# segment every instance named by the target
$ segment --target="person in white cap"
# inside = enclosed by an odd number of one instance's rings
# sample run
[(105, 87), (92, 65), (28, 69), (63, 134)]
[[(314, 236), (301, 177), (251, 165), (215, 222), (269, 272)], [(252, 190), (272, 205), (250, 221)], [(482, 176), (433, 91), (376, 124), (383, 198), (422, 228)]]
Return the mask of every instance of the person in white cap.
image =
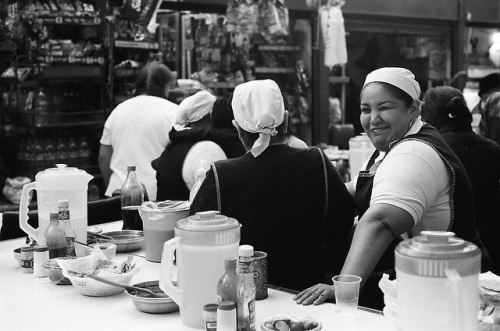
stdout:
[(102, 136), (100, 140), (99, 165), (106, 187), (105, 196), (112, 196), (115, 191), (119, 191), (126, 178), (128, 165), (135, 165), (137, 170), (137, 177), (145, 186), (149, 200), (156, 201), (156, 172), (151, 165), (151, 161), (159, 156), (170, 142), (168, 134), (172, 127), (175, 114), (178, 106), (167, 99), (170, 84), (174, 78), (171, 71), (163, 64), (153, 61), (141, 68), (135, 86), (135, 96), (121, 103), (114, 109), (105, 122)]
[[(157, 201), (170, 200), (188, 200), (192, 188), (196, 180), (196, 174), (204, 160), (207, 168), (213, 162), (231, 157), (244, 155), (244, 150), (231, 123), (233, 117), (229, 99), (222, 97), (218, 99), (208, 91), (199, 91), (181, 102), (176, 116), (174, 128), (170, 131), (169, 136), (172, 142), (164, 151), (159, 158), (152, 162), (152, 166), (157, 172)], [(217, 118), (230, 116), (231, 120), (226, 120), (227, 123), (221, 123)], [(231, 130), (226, 128), (231, 125)]]
[(281, 91), (273, 80), (255, 80), (238, 85), (235, 89), (232, 101), (234, 124), (247, 151), (243, 156), (213, 163), (191, 206), (190, 213), (211, 210), (217, 210), (223, 215), (237, 219), (242, 224), (241, 241), (268, 253), (268, 282), (275, 285), (298, 290), (324, 280), (327, 272), (325, 261), (341, 240), (346, 240), (353, 225), (354, 209), (353, 201), (340, 176), (324, 153), (319, 148), (294, 148), (287, 145), (285, 135), (288, 113), (285, 109)]
[[(377, 287), (383, 273), (389, 274), (391, 279), (395, 277), (394, 264), (394, 248), (402, 239), (419, 235), (422, 230), (453, 231), (460, 238), (480, 244), (478, 233), (474, 223), (472, 188), (464, 167), (436, 129), (420, 119), (420, 87), (412, 72), (403, 68), (387, 67), (375, 70), (367, 76), (361, 94), (361, 124), (376, 148), (375, 152), (364, 165), (358, 176), (347, 186), (354, 197), (359, 220), (341, 274), (353, 274), (362, 277), (362, 287), (359, 299), (359, 305), (377, 309), (383, 309), (383, 292)], [(318, 304), (335, 295), (332, 285), (318, 284), (299, 293), (294, 299), (301, 304)]]

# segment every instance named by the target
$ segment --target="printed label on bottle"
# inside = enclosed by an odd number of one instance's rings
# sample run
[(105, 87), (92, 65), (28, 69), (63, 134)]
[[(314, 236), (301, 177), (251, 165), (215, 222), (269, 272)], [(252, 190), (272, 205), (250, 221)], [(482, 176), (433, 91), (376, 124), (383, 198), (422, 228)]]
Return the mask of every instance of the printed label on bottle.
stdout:
[(66, 256), (76, 256), (75, 247), (75, 238), (73, 237), (66, 237)]
[(69, 220), (69, 210), (60, 210), (59, 213), (59, 220), (62, 221)]
[(205, 331), (216, 331), (217, 329), (217, 322), (206, 322), (205, 325)]

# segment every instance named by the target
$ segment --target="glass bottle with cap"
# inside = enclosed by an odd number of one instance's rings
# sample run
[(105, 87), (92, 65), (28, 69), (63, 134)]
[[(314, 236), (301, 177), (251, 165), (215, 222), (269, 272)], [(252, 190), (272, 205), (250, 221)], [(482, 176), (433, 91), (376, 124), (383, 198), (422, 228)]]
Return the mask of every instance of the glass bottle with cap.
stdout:
[(69, 205), (69, 200), (60, 200), (57, 202), (58, 208), (59, 220), (62, 228), (64, 229), (66, 238), (66, 256), (76, 256), (75, 247), (76, 233), (71, 223)]
[(64, 230), (61, 226), (59, 222), (59, 213), (50, 213), (50, 223), (48, 227), (45, 232), (45, 236), (46, 244), (48, 248), (49, 252), (49, 258), (66, 257), (66, 234)]
[(236, 258), (230, 257), (225, 259), (224, 264), (225, 271), (219, 280), (217, 284), (217, 292), (218, 302), (225, 301), (230, 301), (237, 302), (237, 289), (239, 276), (236, 272), (236, 268), (237, 262)]
[(138, 210), (144, 201), (145, 200), (144, 195), (145, 190), (143, 188), (137, 177), (135, 165), (128, 165), (127, 170), (128, 174), (121, 188), (121, 205), (123, 224), (123, 230), (143, 230), (143, 225)]

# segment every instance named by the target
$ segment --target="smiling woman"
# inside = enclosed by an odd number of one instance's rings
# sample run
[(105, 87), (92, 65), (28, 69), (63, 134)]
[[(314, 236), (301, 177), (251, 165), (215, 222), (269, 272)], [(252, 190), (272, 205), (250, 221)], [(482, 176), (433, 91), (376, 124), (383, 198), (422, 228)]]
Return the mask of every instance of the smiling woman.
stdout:
[[(359, 219), (341, 274), (359, 275), (362, 279), (359, 305), (377, 309), (383, 308), (383, 298), (378, 283), (383, 273), (389, 274), (391, 278), (395, 278), (394, 263), (394, 249), (401, 240), (420, 234), (422, 230), (453, 231), (459, 237), (480, 244), (472, 213), (472, 189), (464, 167), (436, 129), (422, 121), (419, 115), (420, 105), (420, 88), (412, 72), (403, 68), (381, 68), (370, 73), (366, 78), (361, 94), (361, 110), (360, 119), (363, 127), (376, 148), (375, 152), (364, 165), (357, 178), (347, 185), (354, 198)], [(295, 298), (299, 304), (318, 304), (335, 295), (332, 285), (318, 284), (299, 293)]]

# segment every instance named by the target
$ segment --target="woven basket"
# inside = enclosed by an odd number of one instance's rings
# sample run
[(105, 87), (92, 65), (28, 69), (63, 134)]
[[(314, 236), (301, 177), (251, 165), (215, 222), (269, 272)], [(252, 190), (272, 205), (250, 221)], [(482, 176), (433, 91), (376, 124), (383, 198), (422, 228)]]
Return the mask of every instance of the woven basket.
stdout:
[[(98, 297), (101, 296), (108, 296), (120, 293), (124, 291), (124, 288), (109, 285), (87, 277), (79, 277), (66, 274), (66, 277), (70, 280), (73, 285), (82, 295)], [(106, 279), (117, 282), (122, 284), (129, 285), (134, 275), (139, 271), (139, 267), (136, 267), (129, 272), (120, 274), (113, 275), (112, 277), (106, 277)]]

